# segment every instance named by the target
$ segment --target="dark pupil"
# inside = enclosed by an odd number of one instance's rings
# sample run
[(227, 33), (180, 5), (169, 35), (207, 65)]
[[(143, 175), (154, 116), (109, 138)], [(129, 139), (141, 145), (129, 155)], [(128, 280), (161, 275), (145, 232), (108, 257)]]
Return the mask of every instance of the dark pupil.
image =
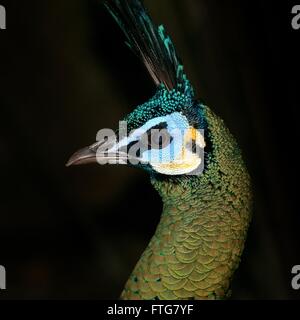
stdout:
[(162, 146), (165, 135), (162, 135), (160, 131), (158, 131), (153, 133), (152, 132), (151, 141), (152, 146), (153, 144), (155, 145)]
[(146, 134), (147, 134), (148, 148), (155, 149), (162, 149), (169, 145), (173, 138), (170, 135), (167, 130), (167, 126), (168, 127), (166, 122), (162, 122), (148, 130)]
[(169, 145), (172, 140), (172, 138), (166, 129), (159, 130), (157, 129), (153, 129), (148, 137), (148, 143), (150, 148), (151, 146), (151, 149), (162, 149)]

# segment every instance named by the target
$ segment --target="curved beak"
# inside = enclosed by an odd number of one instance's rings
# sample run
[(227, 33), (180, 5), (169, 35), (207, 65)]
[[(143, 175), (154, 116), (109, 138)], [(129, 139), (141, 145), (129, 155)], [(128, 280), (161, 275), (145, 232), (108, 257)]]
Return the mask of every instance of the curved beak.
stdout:
[(80, 165), (92, 163), (96, 163), (97, 161), (97, 151), (96, 151), (90, 147), (86, 147), (79, 150), (72, 155), (66, 164), (67, 167), (74, 165)]
[(129, 155), (126, 150), (118, 150), (118, 147), (115, 141), (113, 142), (102, 141), (96, 143), (92, 145), (81, 149), (74, 153), (70, 158), (66, 164), (67, 167), (74, 165), (81, 165), (94, 163), (105, 164), (121, 164), (126, 165), (135, 161), (139, 161), (140, 159), (136, 157)]

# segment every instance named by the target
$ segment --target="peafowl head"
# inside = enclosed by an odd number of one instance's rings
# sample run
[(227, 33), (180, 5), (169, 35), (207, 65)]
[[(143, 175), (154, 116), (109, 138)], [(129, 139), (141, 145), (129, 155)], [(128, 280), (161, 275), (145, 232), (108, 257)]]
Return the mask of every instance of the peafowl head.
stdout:
[(119, 129), (113, 132), (109, 130), (99, 130), (96, 143), (75, 153), (69, 161), (67, 165), (97, 162), (103, 164), (127, 164), (142, 168), (152, 173), (175, 176), (176, 175), (196, 175), (202, 172), (204, 165), (204, 150), (205, 144), (204, 131), (206, 127), (202, 105), (195, 100), (193, 89), (184, 72), (183, 66), (179, 61), (171, 39), (166, 34), (163, 26), (156, 27), (139, 1), (107, 1), (105, 4), (124, 32), (127, 38), (127, 43), (136, 55), (140, 57), (157, 87), (155, 95), (148, 101), (137, 107), (123, 120)]
[[(154, 96), (148, 101), (137, 107), (120, 122), (120, 126), (118, 130), (112, 131), (108, 129), (100, 130), (97, 136), (97, 142), (86, 148), (81, 149), (72, 156), (67, 165), (73, 165), (97, 162), (101, 164), (124, 164), (141, 168), (155, 174), (172, 175), (196, 175), (202, 172), (204, 164), (204, 154), (205, 140), (204, 136), (205, 124), (205, 119), (198, 102), (194, 101), (191, 94), (192, 90), (187, 94), (181, 92), (174, 89), (168, 91), (163, 84), (161, 85)], [(191, 86), (187, 89), (191, 90)]]

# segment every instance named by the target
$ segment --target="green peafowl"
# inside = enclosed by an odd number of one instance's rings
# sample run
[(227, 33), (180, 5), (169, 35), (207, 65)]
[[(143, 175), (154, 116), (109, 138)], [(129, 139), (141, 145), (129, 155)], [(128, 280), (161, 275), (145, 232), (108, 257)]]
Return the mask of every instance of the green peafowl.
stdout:
[[(193, 88), (185, 74), (170, 37), (165, 33), (164, 26), (155, 26), (140, 0), (106, 0), (105, 5), (125, 34), (129, 47), (141, 59), (156, 85), (156, 92), (150, 100), (139, 106), (125, 118), (128, 136), (106, 144), (106, 151), (101, 150), (104, 141), (100, 141), (75, 153), (70, 159), (67, 165), (76, 165), (105, 160), (109, 163), (121, 163), (141, 168), (150, 173), (151, 182), (162, 198), (163, 210), (160, 221), (155, 233), (134, 269), (121, 295), (121, 299), (221, 299), (229, 297), (232, 277), (239, 264), (251, 216), (251, 189), (250, 178), (242, 158), (240, 150), (235, 140), (221, 119), (195, 97)], [(136, 148), (135, 159), (136, 163), (132, 164), (129, 148), (139, 145), (146, 135), (147, 148)], [(163, 130), (168, 139), (156, 135)], [(183, 132), (182, 136), (174, 133), (176, 128)], [(201, 147), (203, 152), (194, 152)]]

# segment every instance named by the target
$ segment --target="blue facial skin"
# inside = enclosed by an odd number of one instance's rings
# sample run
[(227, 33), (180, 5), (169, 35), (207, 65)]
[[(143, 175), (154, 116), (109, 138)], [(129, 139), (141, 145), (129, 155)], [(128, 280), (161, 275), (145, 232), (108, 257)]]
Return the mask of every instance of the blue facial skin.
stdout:
[[(187, 86), (184, 94), (175, 89), (168, 91), (162, 84), (157, 90), (154, 96), (147, 102), (139, 106), (124, 119), (127, 123), (128, 133), (141, 127), (150, 120), (155, 118), (162, 117), (162, 118), (173, 113), (178, 112), (184, 115), (188, 121), (189, 125), (197, 129), (203, 129), (204, 133), (207, 128), (204, 112), (204, 106), (193, 98), (193, 91), (187, 80)], [(153, 174), (157, 174), (153, 169), (150, 164), (140, 163), (134, 166), (143, 169)]]

